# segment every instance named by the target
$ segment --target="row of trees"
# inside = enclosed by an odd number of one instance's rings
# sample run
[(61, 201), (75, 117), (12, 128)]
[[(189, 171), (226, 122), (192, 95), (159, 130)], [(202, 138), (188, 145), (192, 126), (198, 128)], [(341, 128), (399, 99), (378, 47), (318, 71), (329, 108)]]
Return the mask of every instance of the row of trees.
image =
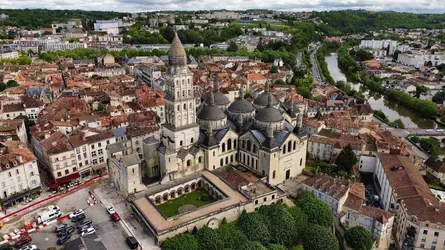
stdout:
[(426, 138), (420, 138), (416, 136), (411, 137), (410, 138), (414, 143), (418, 143), (423, 150), (434, 156), (435, 156), (439, 155), (439, 151), (440, 147), (439, 143), (436, 138), (432, 137)]
[(434, 102), (427, 100), (423, 100), (413, 97), (408, 94), (401, 91), (396, 90), (392, 89), (387, 89), (384, 93), (388, 98), (390, 100), (395, 101), (404, 106), (410, 109), (418, 112), (423, 116), (429, 118), (435, 119), (435, 118), (438, 114), (438, 110), (436, 105)]
[(19, 56), (19, 58), (9, 59), (1, 59), (0, 61), (0, 65), (3, 65), (8, 63), (15, 64), (23, 65), (27, 65), (31, 64), (32, 60), (30, 57), (26, 56)]
[(178, 250), (183, 249), (192, 250), (204, 249), (208, 250), (231, 249), (271, 249), (275, 250), (296, 249), (303, 249), (300, 244), (307, 250), (319, 250), (330, 249), (335, 250), (339, 249), (339, 244), (337, 239), (330, 231), (333, 221), (333, 215), (328, 206), (320, 200), (314, 197), (312, 193), (305, 191), (301, 191), (295, 201), (296, 206), (289, 208), (281, 204), (274, 204), (267, 206), (262, 206), (257, 212), (251, 213), (243, 212), (239, 219), (235, 222), (227, 224), (224, 220), (221, 226), (216, 230), (205, 227), (190, 234), (188, 233), (176, 236), (166, 241), (162, 244), (162, 249), (169, 250)]

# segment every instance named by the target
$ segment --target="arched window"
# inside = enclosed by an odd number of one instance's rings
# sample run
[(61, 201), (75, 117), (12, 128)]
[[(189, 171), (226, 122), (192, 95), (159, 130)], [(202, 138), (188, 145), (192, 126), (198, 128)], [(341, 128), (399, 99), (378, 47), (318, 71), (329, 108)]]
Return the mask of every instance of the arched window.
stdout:
[(180, 111), (180, 105), (177, 106), (177, 111)]
[(187, 105), (185, 103), (183, 106), (184, 111), (185, 110), (187, 110)]
[(227, 161), (229, 160), (228, 155), (225, 159), (225, 163), (226, 165), (230, 162)]
[(223, 159), (220, 159), (220, 166), (223, 166), (224, 164), (224, 163)]
[(187, 160), (187, 167), (191, 166), (191, 160)]
[(188, 96), (192, 95), (191, 94), (191, 90), (188, 90)]
[(184, 85), (184, 81), (185, 82), (183, 78), (182, 80), (182, 85)]
[(192, 144), (194, 142), (194, 138), (192, 136), (191, 141)]
[(236, 149), (237, 145), (237, 141), (238, 140), (234, 139), (234, 149)]
[(282, 153), (285, 154), (286, 152), (286, 145), (283, 145), (283, 148)]
[(233, 155), (231, 155), (230, 158), (230, 162), (233, 162)]
[(247, 155), (243, 154), (243, 163), (247, 162), (246, 161), (246, 156)]
[(245, 149), (245, 141), (243, 141), (245, 140), (241, 141), (241, 148), (244, 149)]
[(180, 144), (181, 147), (183, 145), (183, 141), (181, 139)]
[(300, 166), (302, 166), (302, 157), (300, 160)]
[(190, 79), (187, 79), (189, 86), (190, 84)]
[(178, 86), (179, 82), (179, 80), (176, 80), (176, 86)]
[(227, 142), (227, 150), (231, 150), (232, 146), (232, 140), (229, 138)]
[(290, 152), (292, 148), (292, 143), (290, 140), (288, 143), (287, 149), (288, 147), (288, 152)]
[(256, 144), (253, 144), (253, 153), (256, 153), (256, 148), (257, 150)]
[(201, 163), (202, 163), (202, 156), (199, 156), (198, 158), (198, 162)]
[(294, 141), (293, 144), (293, 150), (296, 150), (296, 141)]
[(225, 152), (226, 147), (225, 143), (222, 143), (222, 152)]
[(251, 149), (251, 144), (250, 140), (247, 140), (247, 151), (250, 151)]
[(184, 98), (185, 96), (185, 90), (183, 90), (182, 95)]
[(248, 154), (247, 159), (247, 164), (249, 167), (250, 163), (250, 156)]
[(273, 179), (275, 179), (275, 177), (276, 171), (274, 169), (272, 176)]
[(180, 93), (181, 92), (177, 91), (177, 97), (179, 97)]
[(190, 103), (189, 106), (190, 109), (192, 109), (192, 103)]

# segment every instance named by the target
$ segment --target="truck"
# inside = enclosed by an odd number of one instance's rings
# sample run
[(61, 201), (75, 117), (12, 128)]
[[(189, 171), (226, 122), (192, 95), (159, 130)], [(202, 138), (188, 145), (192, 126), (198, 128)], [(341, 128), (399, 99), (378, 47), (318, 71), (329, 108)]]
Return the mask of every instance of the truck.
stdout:
[(51, 210), (47, 210), (47, 211), (39, 213), (38, 213), (36, 218), (37, 220), (37, 224), (42, 224), (49, 221), (56, 219), (62, 215), (61, 211)]

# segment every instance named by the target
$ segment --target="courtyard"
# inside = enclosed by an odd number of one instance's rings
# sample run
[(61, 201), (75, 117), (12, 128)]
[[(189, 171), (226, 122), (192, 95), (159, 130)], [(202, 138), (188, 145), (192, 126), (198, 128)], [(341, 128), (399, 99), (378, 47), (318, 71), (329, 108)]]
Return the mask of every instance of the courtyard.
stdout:
[(211, 203), (215, 201), (213, 197), (209, 195), (207, 191), (202, 188), (199, 188), (189, 193), (187, 193), (175, 199), (171, 199), (164, 203), (157, 206), (160, 212), (167, 218), (183, 213), (194, 211), (196, 209)]

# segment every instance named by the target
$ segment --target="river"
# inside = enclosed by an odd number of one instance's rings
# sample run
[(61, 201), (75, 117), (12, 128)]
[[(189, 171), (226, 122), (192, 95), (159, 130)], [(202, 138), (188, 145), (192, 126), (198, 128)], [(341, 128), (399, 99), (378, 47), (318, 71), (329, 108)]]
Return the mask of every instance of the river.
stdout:
[[(436, 123), (429, 119), (423, 118), (417, 115), (413, 111), (388, 100), (385, 97), (378, 93), (373, 93), (369, 91), (366, 87), (361, 85), (360, 83), (352, 84), (351, 85), (355, 90), (360, 91), (367, 97), (369, 103), (374, 110), (380, 110), (384, 112), (390, 121), (401, 119), (407, 128), (436, 128)], [(331, 55), (326, 57), (325, 60), (328, 66), (328, 70), (335, 81), (346, 81), (346, 77), (340, 70), (338, 67), (337, 54), (333, 52)]]

